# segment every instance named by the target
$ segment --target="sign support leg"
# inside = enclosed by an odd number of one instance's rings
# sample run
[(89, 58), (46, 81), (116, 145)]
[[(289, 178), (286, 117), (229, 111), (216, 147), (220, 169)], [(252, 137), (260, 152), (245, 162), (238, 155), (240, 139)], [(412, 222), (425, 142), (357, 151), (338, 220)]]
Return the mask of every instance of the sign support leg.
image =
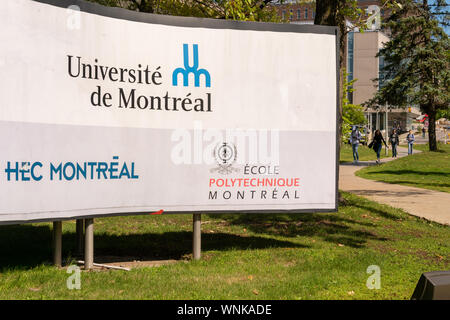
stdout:
[(193, 214), (193, 259), (195, 260), (199, 260), (201, 256), (201, 214)]
[(77, 247), (77, 251), (78, 255), (82, 255), (83, 251), (84, 224), (84, 219), (77, 219), (76, 222), (76, 229)]
[(94, 220), (92, 219), (85, 219), (85, 248), (84, 252), (85, 260), (85, 270), (89, 270), (93, 267), (94, 247), (94, 239), (93, 228)]
[[(386, 136), (385, 141), (387, 145), (389, 140), (388, 123), (388, 109), (386, 106), (385, 127), (385, 138)], [(385, 150), (385, 155), (388, 156), (388, 148), (386, 145)]]
[(61, 267), (62, 263), (62, 222), (60, 221), (54, 221), (53, 224), (53, 264), (58, 267)]

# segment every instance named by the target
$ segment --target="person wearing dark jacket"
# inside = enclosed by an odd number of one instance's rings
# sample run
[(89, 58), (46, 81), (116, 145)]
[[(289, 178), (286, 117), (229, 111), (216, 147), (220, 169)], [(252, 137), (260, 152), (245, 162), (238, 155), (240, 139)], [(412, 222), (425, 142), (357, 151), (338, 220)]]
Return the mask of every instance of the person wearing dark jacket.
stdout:
[(392, 146), (392, 157), (395, 158), (397, 157), (397, 147), (399, 144), (399, 137), (396, 129), (394, 129), (390, 137), (390, 142)]
[(380, 162), (380, 155), (382, 147), (383, 142), (385, 146), (388, 147), (380, 131), (381, 130), (376, 130), (372, 142), (373, 148), (377, 155), (377, 158), (376, 163), (379, 164)]

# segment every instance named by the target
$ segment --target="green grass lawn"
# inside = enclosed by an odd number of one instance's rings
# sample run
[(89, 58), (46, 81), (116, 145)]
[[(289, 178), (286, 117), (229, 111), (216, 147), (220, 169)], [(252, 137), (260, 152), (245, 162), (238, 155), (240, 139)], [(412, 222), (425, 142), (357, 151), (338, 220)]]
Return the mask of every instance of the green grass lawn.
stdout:
[[(346, 193), (338, 213), (308, 213), (293, 215), (284, 214), (232, 215), (204, 215), (202, 229), (203, 258), (199, 261), (191, 261), (192, 215), (138, 216), (104, 218), (95, 220), (95, 256), (115, 255), (127, 259), (145, 260), (152, 259), (177, 259), (178, 263), (159, 267), (133, 269), (129, 272), (116, 270), (81, 272), (81, 290), (69, 290), (66, 286), (68, 275), (65, 268), (59, 269), (50, 265), (51, 253), (51, 224), (45, 223), (0, 227), (0, 299), (409, 299), (422, 272), (435, 270), (448, 270), (450, 266), (450, 228), (411, 216), (399, 210)], [(75, 250), (75, 221), (63, 222), (63, 256), (70, 260)], [(381, 290), (370, 290), (365, 286), (369, 275), (365, 272), (371, 264), (381, 268)]]
[(397, 184), (401, 184), (411, 186), (446, 192), (450, 192), (450, 145), (439, 144), (439, 152), (428, 152), (428, 145), (415, 145), (414, 148), (424, 152), (401, 158), (378, 166), (365, 167), (361, 170), (357, 171), (356, 175), (364, 178)]
[[(376, 159), (376, 154), (374, 150), (370, 148), (370, 150), (367, 146), (359, 145), (358, 152), (360, 161), (375, 161)], [(350, 144), (341, 144), (340, 151), (340, 162), (353, 162), (353, 155), (352, 148)], [(381, 158), (391, 157), (392, 155), (392, 151), (390, 148), (388, 151), (388, 156), (386, 156), (384, 146), (381, 152)]]
[[(450, 144), (438, 143), (438, 152), (450, 153)], [(429, 151), (429, 147), (428, 143), (426, 144), (414, 144), (413, 147), (416, 150), (425, 151)], [(409, 146), (405, 144), (400, 146), (406, 148)]]

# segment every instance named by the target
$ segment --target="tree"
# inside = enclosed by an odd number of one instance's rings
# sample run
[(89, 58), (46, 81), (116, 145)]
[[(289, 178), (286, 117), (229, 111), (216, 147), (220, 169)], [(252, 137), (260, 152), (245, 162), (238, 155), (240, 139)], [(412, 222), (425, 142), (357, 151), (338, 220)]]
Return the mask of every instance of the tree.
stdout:
[[(423, 113), (429, 114), (429, 151), (437, 151), (435, 124), (437, 114), (439, 110), (448, 111), (450, 103), (450, 49), (448, 36), (439, 25), (440, 22), (430, 7), (427, 0), (418, 1), (408, 0), (401, 0), (402, 8), (392, 15), (387, 22), (387, 26), (391, 31), (391, 39), (377, 55), (384, 57), (385, 65), (383, 72), (386, 76), (385, 82), (374, 98), (368, 101), (367, 105), (374, 106), (387, 104), (402, 107), (413, 105), (418, 105)], [(438, 0), (438, 5), (446, 2)]]
[(344, 68), (344, 78), (342, 90), (343, 92), (342, 109), (342, 118), (343, 120), (341, 128), (341, 141), (345, 141), (345, 138), (350, 137), (353, 125), (365, 125), (367, 122), (364, 112), (363, 107), (359, 105), (352, 104), (348, 98), (348, 94), (354, 90), (352, 87), (354, 82), (358, 79), (354, 79), (348, 82), (348, 74)]
[(367, 120), (364, 114), (363, 107), (359, 105), (352, 104), (348, 98), (349, 93), (353, 92), (352, 84), (358, 80), (354, 79), (350, 81), (347, 80), (348, 74), (344, 68), (344, 78), (342, 92), (343, 90), (343, 98), (342, 102), (343, 110), (342, 116), (343, 120), (343, 129), (342, 134), (344, 130), (348, 130), (353, 125), (361, 125), (366, 124)]

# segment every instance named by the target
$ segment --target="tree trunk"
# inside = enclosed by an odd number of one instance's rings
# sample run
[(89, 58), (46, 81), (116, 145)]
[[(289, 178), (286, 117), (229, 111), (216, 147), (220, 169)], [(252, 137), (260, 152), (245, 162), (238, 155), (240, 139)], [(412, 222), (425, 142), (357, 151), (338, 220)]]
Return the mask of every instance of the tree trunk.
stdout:
[[(343, 96), (344, 70), (346, 63), (346, 49), (347, 37), (345, 19), (339, 9), (339, 0), (316, 0), (316, 11), (314, 24), (319, 25), (338, 26), (339, 30), (339, 99), (338, 103), (339, 107), (338, 115), (338, 125), (336, 129), (340, 133), (342, 132), (342, 104)], [(343, 205), (345, 201), (341, 192), (338, 190), (338, 202)], [(341, 134), (339, 134), (338, 148), (340, 147), (342, 138)]]
[[(341, 133), (342, 125), (342, 105), (343, 95), (344, 69), (346, 66), (347, 34), (346, 30), (345, 17), (342, 15), (341, 10), (342, 2), (338, 0), (316, 0), (316, 11), (314, 24), (319, 25), (337, 26), (339, 29), (339, 86), (339, 103), (338, 126), (337, 130)], [(342, 138), (339, 134), (339, 144)]]
[(428, 119), (429, 123), (428, 127), (429, 141), (429, 150), (432, 151), (437, 151), (436, 130), (435, 121), (436, 123), (436, 113), (435, 108), (431, 107), (431, 111), (428, 112)]
[(337, 26), (338, 24), (337, 20), (338, 4), (338, 0), (316, 0), (316, 10), (314, 24), (318, 25), (322, 25)]

